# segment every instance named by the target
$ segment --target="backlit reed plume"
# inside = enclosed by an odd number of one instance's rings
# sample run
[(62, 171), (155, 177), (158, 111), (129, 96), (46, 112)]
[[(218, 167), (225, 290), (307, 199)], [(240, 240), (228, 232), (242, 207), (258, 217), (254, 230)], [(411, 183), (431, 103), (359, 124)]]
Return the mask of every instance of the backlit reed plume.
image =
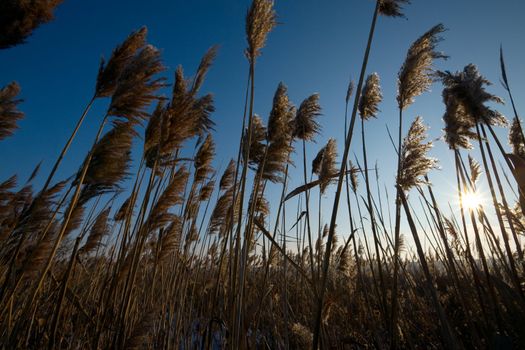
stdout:
[(514, 117), (511, 124), (509, 131), (509, 143), (512, 149), (513, 154), (522, 158), (525, 159), (525, 140), (524, 140), (520, 122), (518, 118)]
[(292, 145), (292, 123), (295, 111), (288, 98), (286, 85), (280, 83), (274, 95), (273, 104), (268, 121), (267, 136), (268, 147), (262, 177), (273, 182), (280, 182), (284, 181), (284, 175), (290, 154), (293, 150)]
[(92, 227), (84, 245), (80, 248), (79, 252), (84, 254), (88, 254), (92, 252), (98, 248), (102, 245), (102, 241), (111, 231), (111, 226), (109, 222), (109, 215), (112, 208), (108, 207), (99, 214), (96, 219)]
[(58, 5), (63, 1), (61, 0), (25, 0), (21, 1), (2, 1), (0, 5), (0, 49), (4, 49), (25, 43), (27, 39), (37, 27), (52, 20), (53, 18), (53, 12)]
[(363, 120), (367, 120), (373, 117), (375, 117), (378, 112), (378, 106), (382, 99), (382, 95), (380, 85), (379, 75), (377, 73), (373, 73), (368, 76), (364, 87), (362, 92), (361, 97), (359, 104), (359, 112)]
[(437, 161), (427, 155), (428, 151), (432, 148), (432, 142), (425, 142), (427, 127), (424, 125), (421, 117), (417, 117), (411, 126), (401, 148), (401, 163), (400, 176), (397, 181), (398, 184), (404, 192), (419, 184), (426, 183), (420, 178), (427, 174), (430, 169), (437, 167)]
[(398, 75), (398, 91), (397, 100), (400, 109), (404, 109), (414, 102), (414, 98), (420, 95), (424, 92), (428, 90), (433, 81), (432, 72), (433, 74), (433, 60), (447, 58), (444, 54), (435, 50), (437, 45), (442, 39), (439, 35), (446, 30), (442, 23), (433, 27), (414, 42), (409, 49), (404, 63)]
[(502, 114), (484, 104), (492, 102), (499, 103), (504, 103), (501, 98), (489, 93), (485, 90), (485, 86), (492, 85), (489, 81), (480, 74), (477, 68), (474, 64), (469, 64), (461, 71), (453, 73), (449, 71), (444, 72), (440, 71), (437, 73), (445, 88), (443, 91), (443, 97), (448, 100), (449, 96), (457, 99), (458, 103), (462, 103), (466, 115), (471, 118), (477, 123), (489, 125), (498, 125), (503, 126), (507, 125), (507, 120)]
[(146, 45), (146, 39), (147, 31), (146, 27), (142, 27), (142, 28), (130, 34), (123, 43), (117, 46), (113, 51), (106, 65), (104, 58), (101, 59), (96, 85), (95, 92), (95, 97), (109, 97), (115, 92), (122, 74), (137, 52)]
[(321, 114), (321, 108), (319, 104), (319, 94), (313, 94), (304, 100), (298, 108), (294, 121), (294, 137), (307, 141), (313, 141), (315, 136), (321, 131), (321, 127), (317, 120), (317, 119)]
[(253, 0), (246, 17), (246, 34), (248, 45), (246, 52), (247, 57), (253, 63), (260, 54), (260, 50), (265, 46), (266, 40), (269, 33), (276, 24), (276, 17), (273, 0)]
[(471, 181), (474, 185), (476, 183), (479, 178), (481, 174), (481, 169), (480, 165), (475, 159), (470, 156), (472, 155), (468, 155), (468, 159), (471, 176)]
[(443, 119), (445, 124), (444, 133), (445, 131), (444, 140), (449, 146), (450, 149), (457, 150), (461, 148), (467, 149), (471, 149), (472, 147), (470, 140), (477, 140), (477, 134), (472, 129), (475, 125), (473, 119), (466, 114), (464, 106), (453, 96), (444, 93), (443, 99), (446, 106), (446, 110)]
[(11, 82), (10, 84), (0, 89), (0, 140), (4, 139), (9, 136), (13, 135), (14, 131), (18, 128), (17, 122), (24, 117), (24, 113), (18, 110), (17, 111), (17, 106), (23, 101), (15, 98), (20, 92), (20, 86), (15, 82)]
[(359, 170), (357, 166), (356, 166), (350, 161), (349, 171), (350, 173), (350, 182), (352, 190), (354, 193), (358, 191), (357, 190), (359, 184), (357, 174)]
[(401, 11), (403, 10), (403, 5), (408, 4), (410, 4), (410, 0), (377, 0), (379, 3), (379, 13), (382, 15), (389, 17), (404, 17), (404, 15)]

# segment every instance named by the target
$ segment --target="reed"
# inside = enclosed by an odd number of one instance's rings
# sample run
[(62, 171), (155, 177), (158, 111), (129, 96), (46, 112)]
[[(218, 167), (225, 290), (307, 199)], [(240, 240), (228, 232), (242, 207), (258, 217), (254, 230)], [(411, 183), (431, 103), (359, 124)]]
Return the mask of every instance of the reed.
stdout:
[[(412, 43), (396, 78), (367, 72), (377, 21), (384, 17), (403, 17), (407, 0), (376, 0), (358, 78), (348, 83), (344, 96), (344, 138), (328, 134), (312, 155), (306, 143), (319, 143), (325, 111), (330, 110), (315, 92), (296, 102), (285, 83), (278, 84), (271, 100), (263, 102), (255, 83), (263, 49), (278, 21), (274, 2), (269, 0), (253, 0), (245, 17), (247, 84), (236, 159), (225, 158), (217, 138), (214, 95), (203, 90), (218, 53), (216, 45), (205, 52), (190, 78), (181, 66), (173, 69), (170, 89), (160, 51), (147, 43), (145, 27), (133, 32), (100, 65), (92, 95), (48, 174), (40, 174), (40, 164), (29, 174), (17, 174), (0, 181), (0, 343), (6, 348), (216, 349), (391, 348), (525, 348), (524, 237), (525, 140), (510, 84), (514, 79), (505, 65), (502, 48), (499, 61), (503, 86), (511, 101), (514, 117), (509, 125), (500, 110), (503, 101), (488, 90), (490, 84), (473, 63), (458, 71), (435, 71), (436, 61), (447, 57), (436, 49), (446, 28), (438, 23)], [(50, 20), (58, 1), (32, 1), (34, 13), (9, 2), (0, 6), (0, 48), (7, 49), (26, 40), (35, 27)], [(371, 140), (370, 119), (387, 120), (380, 103), (389, 96), (380, 87), (393, 78), (397, 80), (398, 133), (381, 147), (394, 154), (395, 178), (371, 157), (380, 141)], [(437, 79), (443, 84), (443, 137), (428, 142), (428, 126), (417, 116), (405, 131), (406, 111)], [(19, 85), (13, 82), (0, 89), (0, 140), (15, 136), (24, 114)], [(88, 114), (99, 127), (71, 177), (56, 179), (70, 149)], [(435, 142), (444, 142), (454, 158), (453, 169), (436, 170), (439, 161), (430, 155)], [(435, 188), (429, 179), (455, 175), (452, 188)], [(108, 106), (97, 119), (90, 107), (105, 100)], [(352, 144), (356, 118), (360, 117), (360, 146)], [(487, 202), (477, 200), (476, 193), (485, 189), (491, 194)], [(509, 145), (500, 140), (499, 128), (508, 128)], [(268, 114), (256, 114), (264, 102), (272, 105)], [(333, 205), (326, 207), (326, 197), (334, 194)], [(40, 175), (44, 177), (41, 188), (35, 185)], [(342, 210), (349, 221), (337, 217)], [(386, 186), (395, 183), (394, 193)]]

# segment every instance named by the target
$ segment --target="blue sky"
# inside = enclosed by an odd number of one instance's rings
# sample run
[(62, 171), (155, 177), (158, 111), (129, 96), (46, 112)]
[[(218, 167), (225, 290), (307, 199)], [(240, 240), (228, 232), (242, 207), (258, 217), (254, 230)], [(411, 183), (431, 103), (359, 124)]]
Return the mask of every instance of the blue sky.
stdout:
[[(248, 66), (243, 51), (245, 47), (244, 18), (250, 2), (246, 0), (156, 1), (81, 1), (67, 0), (56, 10), (56, 20), (37, 29), (27, 44), (0, 52), (0, 84), (4, 85), (13, 80), (20, 82), (24, 103), (19, 107), (27, 114), (15, 136), (0, 143), (1, 158), (0, 181), (15, 173), (25, 178), (39, 161), (43, 161), (42, 182), (84, 107), (92, 95), (100, 56), (109, 57), (112, 49), (132, 31), (144, 25), (148, 27), (150, 43), (161, 49), (170, 82), (177, 65), (181, 64), (188, 75), (192, 75), (203, 53), (214, 44), (220, 45), (219, 54), (202, 91), (214, 93), (216, 103), (216, 123), (217, 165), (223, 168), (229, 159), (236, 155), (243, 108), (244, 94)], [(415, 0), (405, 9), (406, 19), (379, 18), (367, 72), (378, 72), (381, 78), (384, 98), (378, 118), (367, 123), (369, 162), (379, 162), (381, 180), (391, 192), (396, 160), (385, 129), (387, 125), (392, 131), (397, 129), (396, 92), (396, 75), (413, 40), (437, 23), (443, 23), (448, 29), (439, 48), (450, 56), (450, 60), (436, 64), (439, 69), (456, 71), (469, 63), (477, 64), (482, 74), (495, 83), (489, 91), (508, 99), (499, 82), (499, 46), (503, 43), (509, 77), (519, 112), (524, 109), (525, 85), (525, 51), (523, 44), (525, 2), (513, 0), (492, 1), (486, 0)], [(345, 92), (349, 77), (358, 76), (374, 4), (373, 0), (277, 0), (276, 7), (280, 24), (271, 34), (256, 69), (256, 113), (267, 118), (274, 92), (280, 80), (288, 86), (290, 98), (297, 105), (312, 92), (319, 92), (321, 96), (323, 131), (316, 144), (308, 145), (311, 158), (329, 137), (336, 137), (341, 148)], [(93, 138), (107, 101), (97, 101), (56, 178), (70, 176), (79, 166)], [(430, 126), (430, 136), (435, 139), (441, 136), (443, 108), (439, 84), (434, 84), (432, 92), (419, 97), (405, 114), (409, 121), (420, 114)], [(451, 200), (450, 188), (453, 184), (452, 158), (443, 142), (437, 141), (431, 155), (440, 159), (442, 170), (430, 174), (438, 195), (444, 200)], [(511, 107), (505, 104), (499, 110), (511, 117)], [(360, 145), (358, 136), (352, 146), (359, 155)], [(294, 173), (297, 185), (301, 177)]]

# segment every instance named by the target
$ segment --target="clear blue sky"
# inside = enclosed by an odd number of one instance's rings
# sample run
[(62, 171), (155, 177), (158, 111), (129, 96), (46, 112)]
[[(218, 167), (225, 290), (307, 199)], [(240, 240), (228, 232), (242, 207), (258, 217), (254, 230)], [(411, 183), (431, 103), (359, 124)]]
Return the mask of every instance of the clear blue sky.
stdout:
[[(15, 173), (25, 178), (39, 161), (44, 160), (42, 174), (47, 174), (54, 160), (92, 94), (100, 57), (105, 56), (132, 31), (144, 25), (149, 29), (149, 41), (162, 50), (170, 81), (177, 65), (182, 64), (188, 76), (193, 74), (201, 56), (211, 45), (220, 44), (220, 52), (202, 91), (215, 94), (216, 112), (213, 117), (216, 122), (217, 166), (223, 165), (236, 154), (242, 112), (247, 65), (243, 52), (245, 47), (244, 18), (250, 2), (246, 0), (126, 1), (81, 1), (67, 0), (56, 10), (56, 20), (37, 29), (27, 44), (0, 52), (0, 84), (4, 85), (13, 80), (20, 82), (24, 103), (19, 107), (27, 114), (15, 136), (0, 143), (1, 164), (0, 181)], [(383, 182), (392, 190), (395, 162), (395, 155), (387, 138), (386, 125), (393, 131), (397, 127), (396, 95), (396, 76), (411, 42), (435, 24), (442, 22), (448, 29), (439, 48), (450, 56), (450, 60), (438, 64), (439, 69), (458, 70), (468, 63), (475, 63), (486, 77), (495, 83), (489, 90), (507, 99), (499, 83), (499, 44), (504, 46), (509, 76), (519, 111), (525, 109), (525, 64), (525, 50), (523, 43), (525, 3), (517, 0), (444, 0), (438, 1), (415, 0), (405, 8), (406, 19), (379, 18), (368, 71), (377, 71), (381, 77), (384, 99), (378, 119), (367, 123), (370, 162), (378, 160)], [(312, 145), (309, 151), (312, 158), (329, 137), (337, 137), (341, 146), (345, 92), (349, 76), (357, 77), (374, 5), (373, 0), (276, 0), (276, 9), (280, 24), (271, 34), (256, 71), (256, 112), (266, 119), (277, 84), (282, 81), (288, 86), (291, 99), (297, 106), (309, 93), (320, 92), (324, 115), (322, 119), (323, 132), (316, 145)], [(90, 144), (107, 101), (99, 101), (91, 113), (58, 174), (57, 179), (70, 175), (78, 168)], [(434, 84), (432, 93), (419, 97), (406, 113), (408, 121), (420, 114), (431, 127), (431, 138), (441, 137), (443, 108), (439, 84)], [(432, 154), (440, 159), (443, 170), (430, 174), (438, 192), (447, 193), (452, 174), (451, 155), (439, 140)], [(511, 117), (511, 106), (501, 106), (501, 111)], [(359, 150), (359, 137), (352, 148)]]

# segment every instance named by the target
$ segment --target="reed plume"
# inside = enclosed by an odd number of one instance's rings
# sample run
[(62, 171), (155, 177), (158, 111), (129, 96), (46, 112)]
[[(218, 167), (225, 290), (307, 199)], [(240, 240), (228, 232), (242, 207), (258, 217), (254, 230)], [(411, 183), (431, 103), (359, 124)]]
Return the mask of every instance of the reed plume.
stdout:
[[(94, 147), (91, 153), (83, 163), (89, 162), (89, 164), (83, 183), (89, 185), (95, 185), (111, 189), (117, 189), (122, 182), (127, 178), (131, 160), (131, 149), (133, 142), (133, 138), (137, 135), (131, 123), (122, 123), (120, 122), (115, 124), (113, 128), (103, 136), (100, 140)], [(81, 170), (79, 170), (76, 181), (80, 178)]]
[(409, 49), (405, 61), (398, 74), (398, 90), (397, 101), (400, 109), (405, 109), (414, 102), (414, 98), (420, 95), (424, 92), (428, 90), (433, 81), (433, 64), (436, 59), (445, 59), (448, 57), (442, 53), (435, 50), (437, 45), (442, 39), (439, 35), (445, 31), (445, 28), (441, 23), (433, 27), (414, 42)]
[(367, 120), (371, 118), (376, 116), (378, 112), (378, 106), (382, 99), (382, 95), (380, 85), (379, 75), (377, 73), (373, 73), (368, 76), (362, 91), (361, 98), (359, 104), (359, 112), (363, 120)]
[(307, 141), (313, 141), (315, 136), (321, 131), (321, 127), (316, 119), (321, 115), (321, 108), (319, 104), (319, 94), (313, 94), (304, 100), (298, 108), (294, 121), (294, 137)]
[(261, 53), (261, 49), (265, 46), (266, 40), (269, 33), (277, 23), (273, 0), (253, 0), (246, 16), (246, 34), (248, 45), (246, 52), (249, 61), (254, 62)]
[(243, 141), (243, 149), (247, 149), (248, 151), (243, 151), (242, 153), (244, 156), (248, 152), (249, 156), (248, 162), (250, 166), (255, 170), (263, 163), (266, 151), (266, 143), (265, 143), (267, 132), (262, 120), (258, 115), (254, 115), (252, 119), (252, 127), (250, 144), (248, 146), (248, 132), (245, 133), (245, 137)]
[(216, 203), (211, 215), (209, 223), (208, 233), (212, 234), (217, 233), (223, 234), (229, 223), (234, 223), (238, 215), (234, 215), (235, 217), (233, 222), (231, 222), (231, 218), (232, 214), (232, 210), (238, 207), (233, 204), (234, 199), (233, 194), (233, 188), (230, 187), (220, 196)]
[(212, 195), (215, 188), (215, 182), (214, 180), (210, 180), (205, 184), (201, 187), (199, 195), (199, 200), (202, 202), (210, 200)]
[(107, 63), (105, 61), (103, 57), (101, 60), (96, 83), (95, 92), (95, 97), (110, 97), (115, 91), (119, 83), (121, 76), (136, 54), (141, 49), (146, 45), (147, 27), (143, 27), (128, 36), (123, 43), (117, 46), (113, 51)]
[(509, 131), (509, 143), (512, 149), (513, 154), (522, 158), (525, 159), (525, 140), (523, 137), (523, 135), (520, 122), (518, 118), (514, 117), (511, 124)]
[(333, 180), (334, 175), (337, 174), (336, 162), (337, 152), (336, 139), (330, 138), (327, 143), (323, 148), (314, 161), (315, 165), (315, 169), (320, 181), (320, 188), (321, 194), (324, 194), (328, 186)]
[(194, 78), (192, 87), (191, 91), (194, 97), (198, 93), (205, 79), (206, 75), (211, 67), (217, 55), (218, 51), (218, 46), (212, 46), (204, 55), (201, 60)]
[(469, 64), (461, 71), (453, 73), (449, 71), (438, 71), (437, 74), (445, 87), (443, 94), (444, 99), (455, 98), (463, 107), (467, 116), (475, 122), (493, 126), (493, 125), (506, 126), (507, 122), (506, 118), (500, 113), (484, 104), (491, 102), (498, 103), (503, 103), (502, 99), (486, 91), (484, 87), (492, 84), (481, 75), (475, 65)]
[(162, 140), (163, 125), (167, 117), (167, 111), (165, 107), (165, 102), (161, 100), (158, 103), (154, 111), (148, 121), (145, 131), (145, 136), (143, 154), (147, 167), (152, 168), (154, 165), (156, 160), (160, 158), (163, 160), (160, 153), (160, 149)]
[(169, 155), (176, 149), (180, 148), (185, 140), (197, 136), (202, 137), (213, 130), (215, 124), (210, 116), (215, 111), (213, 97), (210, 93), (200, 97), (197, 96), (207, 73), (216, 55), (217, 47), (211, 47), (201, 60), (196, 76), (192, 81), (185, 78), (182, 66), (177, 67), (175, 75), (175, 80), (172, 92), (171, 102), (167, 107), (166, 115), (163, 121), (161, 140), (161, 155)]
[(215, 146), (210, 133), (205, 140), (198, 150), (195, 156), (194, 167), (195, 167), (194, 182), (199, 183), (205, 180), (213, 169), (211, 166), (211, 163), (215, 154)]
[(280, 83), (274, 96), (273, 104), (268, 121), (267, 136), (267, 148), (266, 159), (264, 163), (262, 178), (275, 182), (283, 182), (287, 164), (289, 164), (289, 156), (293, 150), (292, 143), (292, 123), (295, 111), (288, 98), (286, 85)]
[(58, 5), (63, 1), (61, 0), (22, 0), (20, 1), (3, 1), (0, 5), (0, 49), (6, 49), (21, 44), (25, 43), (27, 39), (37, 27), (50, 21), (53, 19), (53, 12)]
[(102, 241), (104, 237), (110, 234), (111, 230), (111, 226), (109, 222), (109, 215), (112, 207), (108, 207), (100, 213), (97, 217), (83, 246), (79, 249), (79, 253), (87, 255), (97, 249), (102, 245)]
[(358, 186), (359, 182), (358, 179), (357, 174), (359, 171), (358, 167), (356, 166), (350, 161), (349, 169), (350, 175), (350, 182), (352, 190), (355, 194), (357, 191)]
[(346, 92), (345, 102), (348, 104), (353, 93), (355, 88), (354, 81), (352, 80), (350, 80), (347, 89), (347, 94)]
[(133, 200), (132, 196), (130, 196), (124, 201), (114, 216), (114, 221), (117, 222), (124, 220), (128, 214), (128, 211), (134, 209), (130, 206), (132, 206), (132, 202)]
[(403, 6), (406, 4), (410, 4), (410, 0), (377, 0), (379, 3), (379, 14), (389, 17), (405, 17), (403, 13), (401, 11), (403, 10)]
[(427, 155), (428, 151), (432, 148), (432, 142), (428, 142), (424, 143), (426, 136), (427, 127), (424, 125), (421, 117), (417, 117), (411, 126), (401, 148), (401, 164), (400, 175), (397, 181), (398, 184), (403, 191), (407, 191), (416, 186), (426, 182), (420, 178), (423, 177), (433, 168), (437, 167), (437, 161)]
[(177, 171), (164, 191), (160, 196), (157, 202), (151, 210), (145, 226), (151, 232), (168, 224), (176, 219), (176, 215), (169, 212), (170, 208), (178, 204), (182, 204), (184, 200), (183, 195), (185, 185), (189, 174), (185, 167), (181, 167)]
[(456, 98), (445, 93), (443, 96), (444, 102), (446, 106), (446, 110), (443, 119), (445, 124), (444, 133), (445, 131), (444, 139), (450, 149), (457, 150), (461, 148), (467, 149), (471, 149), (472, 147), (470, 140), (477, 140), (477, 134), (472, 129), (475, 125), (474, 121), (467, 114), (463, 105)]
[(152, 102), (158, 98), (156, 94), (157, 90), (165, 86), (164, 78), (156, 78), (156, 75), (165, 70), (161, 62), (160, 52), (151, 45), (146, 45), (131, 58), (130, 62), (126, 65), (119, 78), (108, 109), (108, 116), (123, 118), (133, 123), (139, 123), (150, 116), (146, 110)]
[(231, 159), (222, 176), (220, 180), (219, 187), (220, 190), (222, 191), (232, 186), (234, 179), (236, 165), (234, 160), (232, 159)]
[(172, 218), (171, 223), (165, 228), (161, 230), (160, 245), (160, 250), (158, 256), (158, 261), (161, 263), (166, 262), (173, 253), (177, 250), (180, 245), (180, 242), (182, 230), (182, 222), (180, 217), (176, 216)]
[(0, 141), (13, 134), (18, 127), (16, 123), (24, 117), (24, 113), (18, 110), (17, 107), (22, 101), (21, 99), (16, 99), (16, 97), (20, 92), (20, 86), (15, 82), (11, 82), (10, 84), (0, 89)]
[(326, 148), (327, 147), (322, 147), (318, 152), (316, 156), (312, 161), (312, 173), (317, 175), (319, 176), (321, 170), (321, 166), (324, 155)]
[(481, 170), (480, 164), (473, 158), (469, 155), (468, 154), (468, 159), (471, 176), (471, 181), (474, 185), (476, 183), (480, 176), (482, 171)]

